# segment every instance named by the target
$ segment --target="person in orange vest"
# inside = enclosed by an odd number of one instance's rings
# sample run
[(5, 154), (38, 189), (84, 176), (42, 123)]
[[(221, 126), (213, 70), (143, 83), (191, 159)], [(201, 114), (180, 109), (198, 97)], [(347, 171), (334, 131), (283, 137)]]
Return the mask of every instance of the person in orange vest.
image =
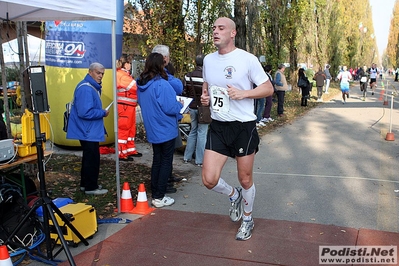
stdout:
[(116, 62), (117, 70), (116, 74), (117, 82), (117, 93), (118, 115), (118, 141), (119, 159), (123, 161), (134, 161), (133, 157), (142, 157), (141, 153), (137, 152), (135, 145), (136, 127), (136, 117), (137, 95), (137, 88), (136, 81), (130, 76), (131, 63), (127, 57), (123, 56)]

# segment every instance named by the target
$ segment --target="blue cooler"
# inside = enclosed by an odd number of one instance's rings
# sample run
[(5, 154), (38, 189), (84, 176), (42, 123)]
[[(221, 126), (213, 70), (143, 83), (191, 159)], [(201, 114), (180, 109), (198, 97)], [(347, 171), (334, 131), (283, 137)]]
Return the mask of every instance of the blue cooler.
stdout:
[[(57, 206), (59, 208), (64, 206), (73, 202), (73, 200), (69, 198), (57, 198), (53, 200), (52, 200), (56, 207)], [(38, 209), (37, 207), (36, 213), (40, 221), (41, 220), (42, 222), (43, 216), (43, 210), (41, 205)]]

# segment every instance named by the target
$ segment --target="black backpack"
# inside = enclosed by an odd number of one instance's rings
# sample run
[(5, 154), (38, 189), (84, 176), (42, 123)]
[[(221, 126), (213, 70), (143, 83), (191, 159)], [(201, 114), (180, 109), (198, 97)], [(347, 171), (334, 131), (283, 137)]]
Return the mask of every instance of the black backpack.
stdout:
[[(4, 243), (10, 235), (28, 213), (30, 209), (26, 203), (21, 193), (20, 188), (14, 185), (5, 183), (0, 185), (0, 238)], [(11, 239), (13, 243), (8, 243), (11, 247), (16, 248), (22, 245), (26, 246), (36, 232), (36, 228), (40, 225), (33, 211), (32, 214), (24, 223), (21, 227)], [(19, 245), (12, 244), (17, 242)]]

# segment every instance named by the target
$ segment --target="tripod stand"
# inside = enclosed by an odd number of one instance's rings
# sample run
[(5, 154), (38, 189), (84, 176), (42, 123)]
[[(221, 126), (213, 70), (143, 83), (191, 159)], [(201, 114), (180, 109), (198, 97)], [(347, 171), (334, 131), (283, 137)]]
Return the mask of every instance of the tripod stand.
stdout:
[[(89, 244), (80, 233), (64, 215), (47, 195), (44, 171), (44, 160), (43, 143), (44, 139), (40, 130), (40, 119), (39, 112), (34, 111), (34, 123), (36, 142), (40, 187), (40, 193), (39, 198), (13, 231), (10, 234), (10, 235), (5, 242), (5, 244), (12, 242), (11, 240), (29, 218), (32, 213), (40, 206), (42, 206), (43, 212), (43, 228), (45, 236), (47, 257), (45, 259), (53, 260), (63, 249), (69, 261), (70, 265), (76, 265), (70, 251), (61, 229), (54, 214), (54, 211), (80, 240), (87, 246)], [(55, 255), (53, 253), (54, 247), (51, 242), (50, 233), (49, 218), (50, 218), (60, 240), (62, 247), (57, 251)], [(20, 246), (26, 250), (29, 251), (26, 247)]]

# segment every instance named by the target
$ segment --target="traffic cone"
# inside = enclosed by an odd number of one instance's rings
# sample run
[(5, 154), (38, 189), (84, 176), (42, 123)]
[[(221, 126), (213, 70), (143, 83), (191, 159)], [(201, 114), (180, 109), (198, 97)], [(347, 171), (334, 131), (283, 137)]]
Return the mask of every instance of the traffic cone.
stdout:
[(7, 247), (5, 245), (1, 245), (0, 248), (0, 266), (13, 266), (13, 264), (9, 255), (9, 253)]
[(390, 132), (389, 131), (386, 135), (386, 136), (385, 140), (390, 141), (394, 141), (395, 140), (394, 133)]
[(131, 213), (134, 208), (133, 200), (131, 194), (130, 188), (128, 182), (124, 182), (123, 187), (120, 204), (121, 204), (121, 212), (126, 213)]
[(155, 209), (150, 207), (149, 206), (147, 199), (144, 183), (141, 183), (139, 186), (138, 191), (138, 195), (137, 199), (136, 206), (131, 213), (136, 214), (140, 214), (145, 215), (149, 213)]

